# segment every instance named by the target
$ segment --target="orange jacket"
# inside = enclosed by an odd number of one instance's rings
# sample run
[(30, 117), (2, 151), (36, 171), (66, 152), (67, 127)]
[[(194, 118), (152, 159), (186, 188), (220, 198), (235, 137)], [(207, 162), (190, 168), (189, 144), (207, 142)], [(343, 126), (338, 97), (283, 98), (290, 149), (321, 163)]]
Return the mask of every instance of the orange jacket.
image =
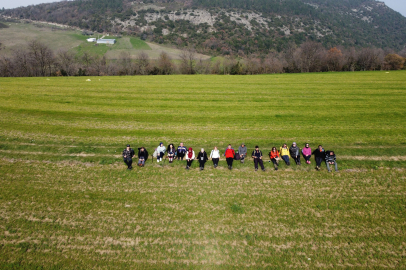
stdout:
[(225, 153), (226, 158), (234, 158), (235, 154), (235, 151), (232, 149), (227, 149)]
[(275, 154), (272, 150), (269, 154), (270, 159), (275, 159), (273, 158), (279, 157), (279, 151), (275, 151), (277, 152)]

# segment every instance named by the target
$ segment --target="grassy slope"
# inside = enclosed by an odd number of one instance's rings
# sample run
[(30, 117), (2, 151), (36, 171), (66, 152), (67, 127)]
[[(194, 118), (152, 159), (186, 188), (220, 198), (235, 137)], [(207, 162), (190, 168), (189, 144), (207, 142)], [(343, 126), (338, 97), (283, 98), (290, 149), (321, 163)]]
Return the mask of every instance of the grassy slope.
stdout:
[[(55, 264), (62, 268), (195, 268), (228, 268), (248, 266), (296, 267), (405, 267), (405, 191), (404, 161), (370, 160), (377, 157), (392, 156), (405, 157), (405, 72), (367, 72), (252, 76), (182, 76), (120, 77), (80, 78), (0, 78), (0, 214), (0, 267), (50, 267)], [(252, 162), (237, 164), (232, 172), (226, 171), (224, 160), (219, 169), (193, 170), (186, 172), (181, 162), (163, 167), (149, 162), (145, 168), (127, 172), (117, 156), (128, 141), (135, 147), (144, 145), (150, 150), (160, 141), (177, 143), (181, 141), (194, 148), (233, 145), (244, 142), (251, 148), (258, 143), (263, 150), (287, 142), (310, 142), (313, 147), (320, 143), (337, 151), (341, 173), (313, 172), (313, 165), (291, 166), (274, 173), (267, 162), (267, 172), (254, 173)], [(355, 161), (353, 156), (362, 156), (367, 160)]]
[[(80, 31), (53, 29), (47, 25), (43, 27), (38, 27), (32, 24), (18, 23), (10, 23), (9, 28), (0, 29), (0, 41), (5, 48), (0, 51), (0, 55), (10, 55), (14, 49), (25, 47), (29, 41), (37, 39), (46, 44), (55, 51), (61, 49), (74, 50), (80, 56), (86, 51), (100, 56), (105, 55), (109, 59), (118, 59), (121, 52), (129, 52), (134, 59), (140, 51), (146, 52), (151, 59), (157, 59), (162, 51), (167, 52), (172, 59), (179, 59), (180, 50), (155, 44), (148, 44), (140, 39), (132, 37), (125, 37), (117, 39), (117, 43), (114, 46), (101, 44), (95, 47), (93, 43), (86, 42), (87, 36), (81, 35)], [(197, 58), (207, 59), (210, 57), (198, 53)], [(106, 38), (115, 38), (111, 36)]]

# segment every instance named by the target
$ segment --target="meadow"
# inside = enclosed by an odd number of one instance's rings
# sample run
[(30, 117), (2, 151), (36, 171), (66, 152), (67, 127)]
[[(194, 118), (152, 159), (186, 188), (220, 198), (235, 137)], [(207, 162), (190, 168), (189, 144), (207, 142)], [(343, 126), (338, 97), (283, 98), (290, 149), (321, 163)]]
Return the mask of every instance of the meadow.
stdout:
[[(275, 268), (406, 268), (406, 206), (405, 161), (406, 72), (393, 72), (324, 73), (316, 74), (283, 74), (252, 76), (140, 76), (118, 77), (0, 78), (0, 269), (102, 269), (187, 268), (196, 269)], [(230, 142), (236, 148), (244, 141), (250, 153), (257, 144), (266, 156), (272, 147), (295, 141), (301, 148), (307, 141), (314, 149), (319, 144), (336, 152), (340, 172), (328, 173), (325, 166), (318, 172), (314, 170), (314, 164), (288, 167), (283, 164), (277, 173), (265, 157), (266, 172), (255, 172), (252, 160), (242, 164), (236, 162), (233, 170), (229, 171), (223, 158), (218, 169), (213, 169), (210, 160), (204, 171), (199, 171), (196, 163), (189, 172), (185, 170), (185, 162), (165, 163), (147, 162), (146, 167), (127, 171), (120, 154), (128, 142), (135, 148), (144, 146), (151, 152), (162, 141), (165, 145), (182, 142), (198, 151), (202, 146), (208, 151), (217, 145), (222, 152)]]
[[(174, 48), (146, 42), (136, 37), (125, 36), (118, 38), (111, 36), (107, 36), (104, 38), (116, 38), (117, 43), (113, 45), (100, 44), (95, 47), (95, 43), (89, 43), (85, 40), (90, 37), (101, 38), (101, 35), (86, 36), (81, 34), (81, 31), (70, 29), (64, 29), (46, 24), (18, 23), (4, 22), (9, 28), (0, 28), (1, 45), (0, 56), (11, 56), (15, 50), (24, 49), (30, 41), (37, 40), (46, 45), (56, 53), (60, 50), (72, 50), (78, 57), (82, 56), (84, 52), (90, 53), (92, 55), (104, 56), (109, 60), (113, 60), (120, 59), (122, 52), (129, 53), (134, 60), (138, 54), (142, 52), (146, 53), (150, 59), (158, 59), (161, 52), (165, 52), (174, 60), (180, 60), (181, 50)], [(196, 54), (196, 58), (205, 60), (211, 57), (201, 54)]]

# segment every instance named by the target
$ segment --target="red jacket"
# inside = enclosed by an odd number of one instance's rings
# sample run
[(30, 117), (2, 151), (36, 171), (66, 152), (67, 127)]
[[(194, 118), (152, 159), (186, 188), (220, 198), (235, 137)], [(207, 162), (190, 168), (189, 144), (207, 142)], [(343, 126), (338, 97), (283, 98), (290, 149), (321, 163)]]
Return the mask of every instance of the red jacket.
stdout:
[(234, 158), (235, 154), (235, 151), (232, 149), (227, 149), (225, 153), (226, 158)]
[(279, 151), (275, 151), (277, 152), (275, 153), (271, 151), (269, 154), (270, 159), (272, 159), (278, 157), (279, 157)]

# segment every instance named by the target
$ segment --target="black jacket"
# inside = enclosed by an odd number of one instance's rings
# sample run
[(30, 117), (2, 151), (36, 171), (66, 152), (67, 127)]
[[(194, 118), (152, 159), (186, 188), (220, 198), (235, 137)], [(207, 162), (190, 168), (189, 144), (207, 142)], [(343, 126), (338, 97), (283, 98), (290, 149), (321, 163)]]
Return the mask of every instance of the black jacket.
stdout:
[[(251, 156), (253, 157), (256, 156), (256, 150), (253, 151)], [(262, 151), (260, 151), (260, 149), (258, 154), (261, 155), (259, 157), (257, 156), (259, 158), (263, 156)]]
[(291, 157), (295, 157), (300, 156), (300, 148), (296, 146), (295, 149), (292, 145), (289, 149), (289, 152)]
[(144, 152), (143, 154), (140, 150), (142, 149), (140, 148), (138, 148), (138, 158), (141, 158), (139, 157), (144, 156), (145, 161), (147, 160), (149, 155), (147, 150), (144, 148)]
[(134, 150), (131, 147), (128, 151), (126, 147), (123, 151), (122, 155), (123, 157), (123, 159), (132, 159), (132, 158), (135, 154)]
[(202, 161), (202, 157), (203, 157), (203, 161), (206, 162), (208, 159), (207, 153), (204, 151), (203, 153), (200, 151), (197, 157), (197, 158), (199, 162)]
[(321, 153), (318, 147), (316, 150), (314, 150), (312, 154), (316, 157), (325, 159), (325, 151), (323, 147)]
[[(325, 152), (326, 154), (325, 153), (325, 158), (326, 162), (335, 162), (336, 160), (336, 156), (334, 152), (335, 151), (331, 151), (329, 150)], [(330, 154), (331, 152), (332, 154), (332, 155)]]

